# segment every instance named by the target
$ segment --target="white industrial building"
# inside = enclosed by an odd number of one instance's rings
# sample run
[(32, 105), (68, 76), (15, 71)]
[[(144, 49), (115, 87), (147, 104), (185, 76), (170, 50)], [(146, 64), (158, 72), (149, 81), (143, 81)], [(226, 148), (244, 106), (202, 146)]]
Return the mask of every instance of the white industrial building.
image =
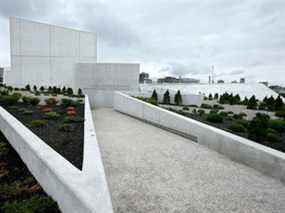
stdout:
[(8, 85), (16, 87), (23, 87), (27, 84), (41, 86), (61, 86), (71, 87), (75, 89), (80, 88), (89, 95), (93, 103), (95, 102), (99, 105), (112, 105), (113, 95), (113, 90), (137, 90), (139, 86), (138, 82), (139, 74), (139, 64), (105, 63), (97, 63), (97, 38), (95, 33), (80, 31), (63, 27), (40, 23), (13, 17), (10, 20), (10, 38), (11, 60), (11, 70), (6, 72), (4, 76), (4, 82)]

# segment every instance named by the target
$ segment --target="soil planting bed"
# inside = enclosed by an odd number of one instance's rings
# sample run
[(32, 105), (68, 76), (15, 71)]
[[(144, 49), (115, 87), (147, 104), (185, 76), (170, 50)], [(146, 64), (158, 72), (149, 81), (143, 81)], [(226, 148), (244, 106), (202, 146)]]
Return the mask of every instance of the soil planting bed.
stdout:
[[(67, 115), (67, 108), (62, 105), (44, 106), (36, 106), (28, 104), (18, 102), (12, 106), (4, 106), (4, 108), (35, 133), (39, 137), (51, 147), (69, 161), (80, 170), (82, 169), (83, 154), (84, 132), (84, 104), (79, 104), (75, 107), (76, 115), (70, 116)], [(56, 117), (48, 117), (46, 111), (51, 111), (56, 113)], [(46, 122), (43, 125), (39, 124), (33, 124), (33, 121), (40, 121), (38, 120)]]
[(60, 212), (56, 203), (45, 193), (41, 187), (33, 177), (19, 156), (14, 150), (8, 142), (2, 133), (0, 131), (0, 213), (21, 213), (19, 212), (28, 213), (58, 213)]

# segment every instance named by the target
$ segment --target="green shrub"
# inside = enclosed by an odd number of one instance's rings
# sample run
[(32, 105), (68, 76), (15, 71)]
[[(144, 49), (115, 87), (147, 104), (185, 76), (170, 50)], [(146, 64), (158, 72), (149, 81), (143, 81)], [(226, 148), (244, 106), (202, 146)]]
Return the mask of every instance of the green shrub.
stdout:
[(206, 120), (213, 123), (223, 123), (223, 117), (220, 115), (215, 113), (211, 113), (207, 115)]
[(19, 100), (21, 98), (22, 94), (20, 93), (13, 93), (12, 96), (17, 97)]
[(54, 98), (47, 98), (49, 99), (45, 99), (46, 104), (49, 105), (56, 105), (58, 101)]
[(237, 132), (241, 133), (246, 132), (246, 128), (241, 124), (236, 122), (237, 123), (233, 123), (229, 128), (231, 130), (235, 132)]
[(281, 140), (280, 136), (277, 134), (271, 133), (267, 133), (266, 138), (267, 141), (270, 142), (277, 143), (275, 142), (280, 142)]
[(70, 96), (74, 95), (73, 94), (73, 89), (72, 88), (68, 88), (67, 90), (67, 94)]
[(41, 99), (35, 98), (31, 98), (30, 101), (31, 104), (35, 106), (39, 104), (40, 100)]
[(206, 109), (212, 109), (212, 106), (208, 104), (204, 103), (202, 103), (200, 107)]
[(31, 121), (30, 125), (33, 127), (41, 127), (47, 125), (48, 121), (46, 120), (35, 120)]
[(7, 155), (9, 151), (9, 147), (7, 143), (4, 143), (0, 141), (0, 157), (6, 156)]
[(25, 87), (26, 90), (30, 91), (31, 89), (30, 85), (28, 83)]
[(209, 113), (218, 113), (220, 111), (217, 109), (213, 109), (212, 111), (211, 109)]
[(56, 202), (51, 199), (52, 198), (36, 195), (28, 199), (24, 200), (18, 200), (11, 202), (7, 201), (9, 202), (4, 203), (3, 208), (2, 206), (2, 211), (6, 213), (59, 213), (58, 207)]
[(281, 111), (276, 111), (275, 114), (277, 117), (280, 117), (285, 119), (285, 110), (279, 110)]
[(66, 123), (79, 123), (84, 122), (84, 119), (78, 116), (76, 117), (72, 117), (68, 116), (64, 118), (63, 122)]
[(23, 111), (23, 114), (26, 115), (32, 115), (33, 113), (34, 112), (30, 110), (27, 110)]
[(174, 101), (176, 105), (182, 105), (183, 101), (182, 100), (182, 96), (180, 90), (178, 90), (174, 97)]
[(201, 116), (205, 114), (205, 110), (199, 109), (197, 110), (199, 111), (197, 111), (200, 117)]
[(14, 105), (18, 102), (19, 98), (19, 97), (11, 95), (2, 95), (4, 96), (0, 96), (0, 102), (4, 103), (2, 104), (5, 105), (9, 106)]
[(270, 128), (275, 130), (279, 132), (280, 132), (280, 133), (285, 131), (285, 121), (283, 120), (270, 120), (269, 122), (269, 126)]
[(65, 132), (70, 132), (74, 131), (74, 130), (70, 124), (64, 123), (66, 124), (63, 124), (59, 125), (59, 130)]
[(235, 119), (244, 119), (242, 118), (247, 116), (247, 114), (242, 112), (238, 114), (234, 114), (233, 117)]
[(56, 112), (47, 112), (46, 114), (45, 112), (45, 117), (48, 119), (56, 119), (60, 117), (60, 114)]
[(189, 105), (189, 107), (199, 108), (198, 107), (198, 106), (193, 104)]
[(156, 99), (152, 97), (148, 99), (148, 103), (155, 105), (158, 105), (157, 99)]
[(221, 110), (225, 108), (221, 105), (215, 104), (213, 106), (214, 109), (218, 109)]
[(40, 89), (41, 92), (45, 92), (43, 91), (45, 90), (43, 86), (41, 86)]
[(23, 96), (22, 99), (23, 103), (28, 104), (32, 103), (31, 102), (31, 100), (32, 98), (27, 96)]
[(248, 127), (249, 123), (250, 122), (244, 119), (239, 119), (241, 120), (236, 120), (235, 122), (242, 125), (246, 128)]
[(61, 98), (61, 103), (64, 107), (75, 106), (78, 104), (76, 103), (74, 103), (76, 102), (70, 99), (64, 98), (62, 100)]
[(219, 114), (224, 117), (227, 117), (228, 115), (228, 113), (223, 111), (222, 110)]
[(166, 104), (170, 104), (170, 94), (168, 90), (167, 89), (163, 96), (163, 103)]
[(189, 111), (189, 107), (185, 106), (181, 109), (188, 111)]

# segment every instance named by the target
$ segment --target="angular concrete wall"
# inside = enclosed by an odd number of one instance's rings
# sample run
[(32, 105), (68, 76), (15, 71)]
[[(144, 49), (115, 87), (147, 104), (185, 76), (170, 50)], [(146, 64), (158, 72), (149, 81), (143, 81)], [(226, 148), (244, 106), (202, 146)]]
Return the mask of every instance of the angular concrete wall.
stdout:
[(27, 84), (33, 85), (56, 86), (74, 86), (74, 74), (75, 64), (79, 62), (96, 62), (97, 58), (97, 52), (96, 35), (93, 33), (85, 32), (46, 24), (29, 21), (12, 17), (10, 21), (11, 70), (5, 81), (9, 85), (19, 87), (23, 87)]
[(112, 63), (79, 63), (76, 65), (75, 82), (75, 87), (82, 88), (84, 93), (90, 97), (90, 101), (92, 106), (113, 106), (113, 92), (117, 90), (124, 91), (138, 91), (139, 85), (139, 71), (140, 69), (139, 64)]
[(155, 106), (131, 97), (120, 92), (115, 92), (114, 99), (114, 109), (118, 111), (132, 116), (156, 125), (189, 137), (197, 141), (198, 143), (216, 151), (230, 158), (231, 159), (249, 166), (258, 170), (263, 173), (282, 181), (285, 183), (285, 153), (283, 153), (249, 140), (230, 133), (194, 120)]
[(19, 121), (0, 106), (0, 128), (10, 143), (20, 156), (23, 161), (34, 176), (43, 188), (53, 199), (57, 201), (60, 208), (63, 213), (113, 213), (112, 205), (104, 170), (99, 147), (97, 141), (88, 98), (86, 96), (85, 101), (85, 112), (84, 135), (84, 152), (83, 167), (82, 172), (49, 146)]

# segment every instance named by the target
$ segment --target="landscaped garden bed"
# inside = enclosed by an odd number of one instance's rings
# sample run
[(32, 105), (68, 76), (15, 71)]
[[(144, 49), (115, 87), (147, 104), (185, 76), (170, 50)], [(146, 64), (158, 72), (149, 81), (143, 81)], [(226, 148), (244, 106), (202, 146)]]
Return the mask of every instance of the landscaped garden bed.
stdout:
[(19, 156), (14, 150), (4, 136), (0, 130), (0, 213), (55, 213), (60, 212), (56, 202), (51, 199), (43, 190), (31, 174)]
[[(41, 91), (36, 91), (36, 93), (43, 93), (43, 96), (38, 97), (34, 95), (35, 92), (30, 91), (30, 87), (26, 88), (24, 92), (19, 92), (9, 88), (2, 88), (0, 92), (0, 105), (25, 125), (46, 143), (80, 170), (82, 168), (84, 135), (84, 101), (81, 93), (79, 97), (74, 97), (70, 91), (68, 94), (62, 93), (60, 89), (41, 89)], [(48, 96), (50, 90), (53, 96)]]
[[(150, 98), (138, 97), (139, 99), (164, 108), (182, 115), (233, 133), (252, 140), (256, 142), (283, 152), (285, 152), (285, 106), (280, 96), (275, 99), (274, 97), (265, 98), (261, 101), (257, 100), (254, 95), (249, 100), (245, 97), (243, 101), (239, 96), (226, 93), (220, 96), (216, 93), (213, 97), (210, 93), (209, 97), (205, 97), (205, 103), (202, 103), (201, 106), (191, 105), (187, 106), (183, 105), (183, 101), (179, 91), (175, 94), (174, 103), (170, 103), (170, 96), (168, 91), (165, 92), (162, 103), (158, 103), (157, 92), (154, 90), (152, 95)], [(238, 108), (239, 112), (232, 112), (237, 111)], [(231, 108), (234, 111), (230, 111)]]

